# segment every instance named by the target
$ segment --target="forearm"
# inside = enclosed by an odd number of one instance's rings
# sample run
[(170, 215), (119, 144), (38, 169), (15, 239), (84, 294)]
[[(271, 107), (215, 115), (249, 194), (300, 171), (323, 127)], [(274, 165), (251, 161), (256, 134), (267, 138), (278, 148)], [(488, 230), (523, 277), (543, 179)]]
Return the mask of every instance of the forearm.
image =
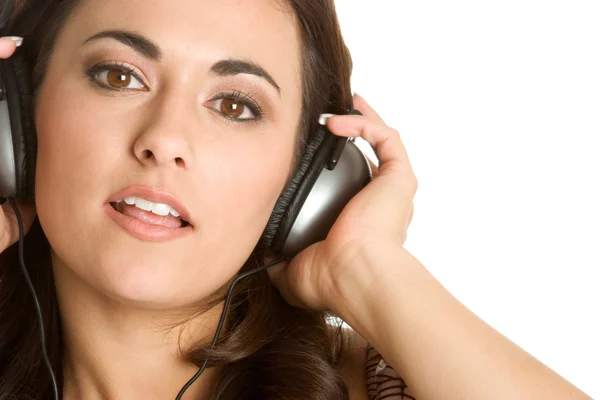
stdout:
[(334, 311), (379, 351), (386, 360), (407, 382), (419, 400), (448, 399), (590, 399), (586, 395), (478, 318), (440, 285), (421, 263), (401, 247), (385, 247), (382, 251), (363, 254), (356, 261), (364, 272), (361, 281), (340, 283), (339, 291), (344, 301), (337, 302), (341, 308)]

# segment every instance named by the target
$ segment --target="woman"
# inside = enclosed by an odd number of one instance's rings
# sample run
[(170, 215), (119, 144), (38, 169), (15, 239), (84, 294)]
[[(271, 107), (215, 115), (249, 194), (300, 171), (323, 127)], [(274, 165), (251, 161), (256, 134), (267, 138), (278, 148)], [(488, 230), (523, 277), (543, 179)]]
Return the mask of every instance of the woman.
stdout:
[[(398, 133), (386, 125), (360, 96), (350, 96), (350, 63), (331, 0), (263, 1), (64, 0), (17, 4), (7, 33), (25, 37), (19, 50), (30, 62), (37, 141), (35, 204), (18, 204), (27, 222), (26, 259), (44, 313), (48, 352), (64, 399), (173, 399), (207, 357), (211, 366), (185, 391), (184, 399), (402, 399), (588, 398), (581, 392), (471, 314), (443, 288), (403, 246), (417, 183)], [(327, 127), (338, 136), (361, 136), (373, 146), (381, 163), (372, 182), (347, 205), (325, 240), (307, 248), (289, 262), (243, 280), (236, 288), (225, 328), (215, 349), (209, 348), (230, 282), (240, 273), (275, 257), (258, 245), (278, 197), (299, 163), (320, 113), (341, 114), (352, 106), (364, 115), (329, 117)], [(51, 398), (51, 382), (43, 363), (33, 303), (19, 268), (16, 243), (19, 238), (13, 211), (4, 203), (0, 217), (0, 312), (0, 398)], [(159, 219), (142, 209), (149, 201), (169, 203), (169, 216)], [(145, 230), (129, 230), (114, 222), (117, 214), (144, 221)], [(353, 327), (352, 334), (328, 324), (326, 311), (332, 312)], [(16, 49), (16, 40), (0, 39), (0, 57), (10, 57)], [(177, 222), (168, 235), (151, 225)], [(252, 64), (223, 62), (242, 59)]]

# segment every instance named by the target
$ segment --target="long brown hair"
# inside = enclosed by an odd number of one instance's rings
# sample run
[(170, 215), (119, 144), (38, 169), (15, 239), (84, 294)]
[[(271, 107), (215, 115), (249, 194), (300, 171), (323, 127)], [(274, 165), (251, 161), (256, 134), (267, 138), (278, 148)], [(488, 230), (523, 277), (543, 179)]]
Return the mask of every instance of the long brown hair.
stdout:
[[(330, 324), (330, 314), (300, 309), (287, 304), (271, 284), (266, 273), (253, 276), (239, 283), (234, 293), (225, 328), (216, 347), (211, 350), (205, 342), (183, 353), (187, 360), (199, 366), (208, 357), (210, 366), (221, 366), (221, 371), (213, 386), (213, 398), (221, 400), (246, 399), (347, 399), (348, 393), (339, 373), (344, 347), (344, 340), (340, 326)], [(273, 3), (295, 14), (301, 35), (303, 103), (298, 129), (295, 160), (298, 164), (314, 129), (321, 112), (341, 113), (352, 107), (350, 83), (352, 64), (350, 55), (342, 37), (333, 0), (280, 0)], [(0, 255), (0, 400), (21, 398), (50, 399), (51, 382), (43, 361), (34, 303), (19, 266), (18, 249), (16, 243)], [(10, 23), (10, 34), (26, 37), (21, 50), (29, 66), (28, 80), (32, 83), (34, 96), (43, 80), (56, 37), (65, 21), (78, 4), (78, 0), (17, 0), (14, 15)], [(62, 392), (63, 366), (63, 341), (51, 262), (51, 248), (37, 219), (25, 239), (25, 261), (43, 313), (48, 353)], [(258, 245), (240, 271), (254, 267), (264, 256)], [(223, 302), (222, 296), (210, 303)]]

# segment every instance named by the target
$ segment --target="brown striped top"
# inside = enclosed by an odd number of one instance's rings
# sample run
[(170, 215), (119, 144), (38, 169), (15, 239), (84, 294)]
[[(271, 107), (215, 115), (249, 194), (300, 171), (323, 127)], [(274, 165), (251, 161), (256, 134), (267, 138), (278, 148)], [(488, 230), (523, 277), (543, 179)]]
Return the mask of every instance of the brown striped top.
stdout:
[(385, 361), (382, 357), (372, 346), (368, 346), (367, 355), (366, 371), (368, 392), (370, 400), (415, 400), (415, 398), (408, 388), (404, 381), (391, 367), (387, 365)]

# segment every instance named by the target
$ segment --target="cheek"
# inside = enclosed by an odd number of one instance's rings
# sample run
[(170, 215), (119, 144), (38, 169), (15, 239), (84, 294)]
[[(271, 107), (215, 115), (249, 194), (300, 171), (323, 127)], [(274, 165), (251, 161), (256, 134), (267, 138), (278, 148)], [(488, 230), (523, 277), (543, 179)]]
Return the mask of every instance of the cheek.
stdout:
[[(215, 169), (214, 180), (206, 186), (216, 190), (215, 196), (208, 196), (209, 205), (206, 210), (216, 210), (210, 214), (211, 225), (221, 232), (219, 236), (234, 235), (254, 246), (260, 237), (281, 191), (285, 185), (289, 172), (289, 161), (293, 154), (290, 143), (267, 144), (263, 142), (256, 141), (236, 150), (232, 153)], [(224, 218), (232, 225), (226, 226), (218, 222)]]
[[(80, 108), (75, 107), (67, 101), (60, 103), (47, 101), (42, 96), (37, 114), (38, 150), (38, 157), (37, 169), (38, 183), (41, 187), (50, 186), (56, 187), (75, 184), (85, 176), (92, 176), (102, 164), (93, 159), (101, 154), (104, 158), (112, 154), (103, 151), (105, 146), (93, 130), (99, 126), (98, 121), (94, 121), (94, 114), (86, 112)], [(88, 118), (79, 118), (80, 114), (88, 115)]]
[(59, 81), (53, 85), (53, 77), (49, 74), (46, 85), (40, 90), (35, 114), (38, 144), (36, 172), (36, 204), (40, 221), (53, 247), (60, 248), (63, 241), (67, 242), (76, 237), (81, 240), (92, 240), (90, 232), (85, 229), (89, 223), (90, 207), (100, 208), (100, 201), (106, 199), (105, 189), (107, 182), (106, 176), (108, 169), (118, 165), (119, 149), (124, 147), (103, 133), (111, 129), (106, 125), (109, 120), (103, 113), (93, 109), (93, 105), (82, 96), (72, 84)]

